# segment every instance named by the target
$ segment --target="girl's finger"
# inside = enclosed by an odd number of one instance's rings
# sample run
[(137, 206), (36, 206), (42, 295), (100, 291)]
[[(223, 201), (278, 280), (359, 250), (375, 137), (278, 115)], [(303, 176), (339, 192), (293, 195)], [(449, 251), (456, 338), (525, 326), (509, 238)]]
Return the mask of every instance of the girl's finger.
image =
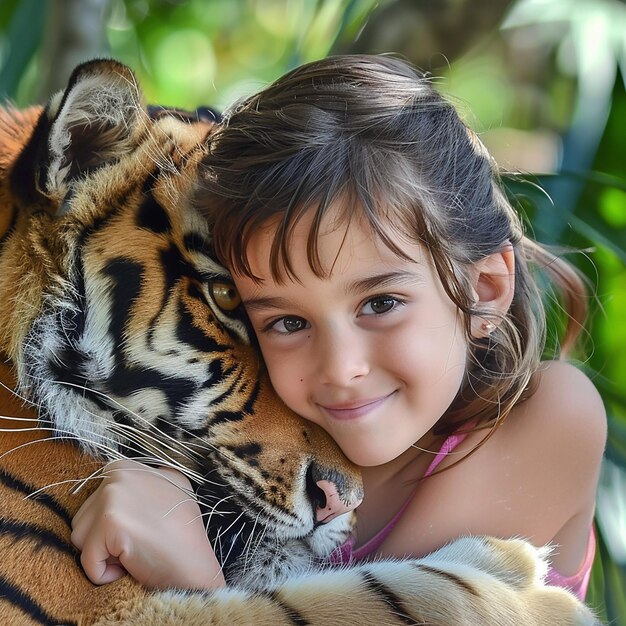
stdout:
[(91, 506), (95, 498), (96, 492), (94, 492), (85, 500), (79, 509), (75, 514), (72, 519), (71, 524), (72, 529), (78, 529), (85, 525), (85, 521), (90, 517), (91, 517), (90, 513), (92, 506)]
[(114, 581), (123, 576), (126, 572), (119, 560), (118, 555), (113, 555), (106, 543), (105, 533), (92, 532), (88, 536), (82, 548), (80, 560), (87, 577), (95, 584), (99, 585)]

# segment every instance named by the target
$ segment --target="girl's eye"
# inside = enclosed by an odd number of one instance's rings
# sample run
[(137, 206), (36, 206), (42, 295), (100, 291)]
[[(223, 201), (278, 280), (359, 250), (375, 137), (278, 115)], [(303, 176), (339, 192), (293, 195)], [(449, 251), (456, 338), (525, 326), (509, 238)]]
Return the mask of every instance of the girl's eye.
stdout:
[(304, 318), (293, 316), (288, 317), (284, 317), (271, 323), (269, 329), (275, 332), (286, 334), (294, 333), (308, 328), (308, 323)]
[(389, 312), (400, 304), (403, 304), (400, 300), (391, 296), (386, 295), (382, 296), (378, 296), (367, 301), (363, 306), (360, 313), (362, 315), (377, 315)]

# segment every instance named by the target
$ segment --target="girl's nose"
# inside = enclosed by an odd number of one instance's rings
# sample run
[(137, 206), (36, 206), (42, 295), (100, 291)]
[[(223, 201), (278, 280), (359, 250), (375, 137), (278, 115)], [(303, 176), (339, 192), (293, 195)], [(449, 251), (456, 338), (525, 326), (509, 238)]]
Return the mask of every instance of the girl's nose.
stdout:
[(333, 332), (325, 333), (320, 339), (317, 356), (320, 382), (334, 385), (345, 386), (367, 375), (370, 369), (368, 351), (363, 337), (352, 329), (338, 329)]

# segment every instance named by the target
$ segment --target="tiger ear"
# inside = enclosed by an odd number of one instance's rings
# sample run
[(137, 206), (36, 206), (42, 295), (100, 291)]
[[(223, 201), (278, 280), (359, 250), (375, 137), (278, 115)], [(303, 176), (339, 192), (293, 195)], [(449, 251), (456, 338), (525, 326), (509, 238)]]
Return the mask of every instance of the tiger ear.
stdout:
[(112, 60), (96, 60), (79, 65), (71, 75), (66, 89), (52, 97), (46, 109), (49, 126), (45, 164), (39, 174), (39, 186), (46, 195), (61, 199), (65, 196), (72, 181), (103, 165), (116, 161), (130, 150), (137, 134), (144, 127), (146, 117), (141, 94), (134, 75), (127, 66)]

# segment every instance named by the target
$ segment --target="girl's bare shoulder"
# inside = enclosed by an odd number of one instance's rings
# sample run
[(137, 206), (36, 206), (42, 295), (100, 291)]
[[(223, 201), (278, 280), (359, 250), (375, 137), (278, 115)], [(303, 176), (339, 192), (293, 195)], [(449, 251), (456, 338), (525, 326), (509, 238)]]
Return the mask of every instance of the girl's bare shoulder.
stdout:
[[(607, 426), (605, 409), (600, 395), (589, 377), (574, 365), (564, 361), (547, 361), (542, 363), (538, 375), (535, 391), (529, 398), (519, 403), (493, 435), (476, 453), (462, 463), (473, 464), (475, 472), (481, 474), (487, 471), (493, 476), (507, 478), (511, 463), (531, 479), (534, 474), (544, 474), (543, 480), (550, 480), (550, 476), (583, 474), (599, 464), (605, 447)], [(463, 445), (468, 451), (482, 441), (485, 431), (477, 431)], [(493, 472), (498, 466), (506, 472)]]
[(485, 455), (477, 455), (477, 473), (483, 473), (491, 467), (491, 489), (507, 498), (509, 506), (504, 509), (494, 508), (494, 519), (499, 519), (504, 529), (516, 523), (510, 513), (514, 513), (524, 526), (522, 534), (532, 537), (538, 544), (550, 541), (573, 519), (580, 520), (581, 535), (590, 522), (595, 504), (595, 493), (606, 440), (606, 414), (600, 395), (589, 378), (575, 366), (563, 361), (554, 361), (542, 364), (535, 393), (515, 408), (485, 448)]
[(591, 463), (599, 463), (606, 441), (606, 414), (600, 395), (590, 379), (579, 369), (566, 361), (545, 361), (540, 368), (536, 391), (531, 397), (517, 406), (506, 421), (502, 430), (504, 442), (523, 452), (534, 450), (549, 453), (554, 463), (560, 460), (569, 465), (579, 465), (583, 469)]

